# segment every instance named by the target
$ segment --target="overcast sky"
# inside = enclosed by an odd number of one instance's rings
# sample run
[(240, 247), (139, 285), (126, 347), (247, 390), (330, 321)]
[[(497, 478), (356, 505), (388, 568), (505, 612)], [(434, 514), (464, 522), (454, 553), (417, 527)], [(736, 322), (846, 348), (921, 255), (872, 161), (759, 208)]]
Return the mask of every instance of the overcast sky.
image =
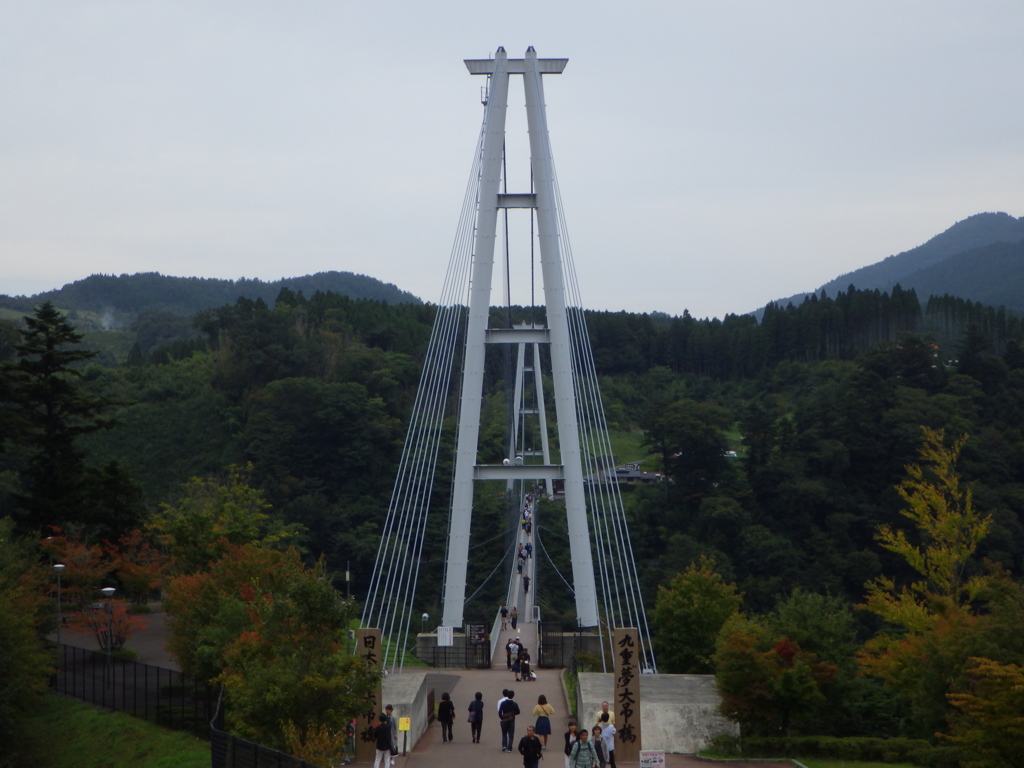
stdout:
[[(434, 302), (439, 299), (481, 119), (480, 78), (468, 75), (463, 58), (486, 58), (501, 45), (516, 59), (532, 44), (540, 57), (569, 58), (564, 74), (544, 78), (549, 126), (581, 292), (587, 308), (715, 316), (745, 312), (920, 244), (965, 217), (988, 210), (1024, 216), (1024, 2), (1014, 0), (703, 1), (467, 2), (418, 0), (189, 2), (3, 0), (0, 11), (0, 294), (35, 294), (96, 273), (160, 272), (169, 275), (273, 279), (327, 270), (363, 272)], [(509, 131), (520, 130), (523, 99), (520, 82), (512, 83)]]

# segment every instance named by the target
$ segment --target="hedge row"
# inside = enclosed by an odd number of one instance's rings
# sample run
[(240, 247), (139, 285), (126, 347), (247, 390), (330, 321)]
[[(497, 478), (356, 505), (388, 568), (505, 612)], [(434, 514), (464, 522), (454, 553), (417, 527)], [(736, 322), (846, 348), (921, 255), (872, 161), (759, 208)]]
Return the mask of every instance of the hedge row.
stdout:
[[(904, 762), (928, 768), (958, 768), (960, 764), (959, 751), (952, 747), (937, 747), (924, 740), (903, 738), (837, 737), (746, 737), (731, 746), (737, 755), (749, 758), (798, 758), (802, 757), (895, 763)], [(715, 750), (728, 750), (729, 746), (720, 739), (715, 739)]]

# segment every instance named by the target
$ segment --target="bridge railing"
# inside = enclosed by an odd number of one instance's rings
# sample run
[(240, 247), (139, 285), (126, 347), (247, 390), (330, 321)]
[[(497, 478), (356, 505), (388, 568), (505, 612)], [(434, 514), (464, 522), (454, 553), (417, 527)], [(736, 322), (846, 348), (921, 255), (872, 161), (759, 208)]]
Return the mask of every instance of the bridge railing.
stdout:
[(496, 613), (494, 622), (491, 629), (490, 640), (490, 645), (491, 661), (494, 659), (500, 642), (501, 620), (500, 608)]

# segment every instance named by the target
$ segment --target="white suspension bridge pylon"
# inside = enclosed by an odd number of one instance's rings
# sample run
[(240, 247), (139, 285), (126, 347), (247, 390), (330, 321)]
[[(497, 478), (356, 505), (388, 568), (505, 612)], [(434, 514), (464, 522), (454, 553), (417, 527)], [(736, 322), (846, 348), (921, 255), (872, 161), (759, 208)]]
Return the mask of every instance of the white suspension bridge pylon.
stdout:
[[(560, 199), (548, 133), (541, 75), (561, 74), (568, 59), (540, 59), (531, 46), (523, 59), (509, 59), (503, 47), (490, 59), (465, 61), (471, 74), (487, 76), (484, 116), (469, 183), (379, 548), (361, 625), (382, 628), (384, 666), (393, 670), (402, 668), (406, 639), (418, 613), (415, 604), (424, 535), (453, 373), (461, 339), (462, 368), (444, 583), (442, 626), (459, 629), (464, 622), (475, 482), (501, 479), (511, 486), (551, 489), (557, 479), (563, 489), (577, 621), (604, 634), (618, 627), (637, 627), (641, 633), (643, 665), (650, 671), (656, 671), (619, 485), (601, 480), (615, 468)], [(543, 321), (490, 328), (491, 291), (500, 212), (504, 210), (506, 252), (510, 208), (530, 211), (530, 250), (539, 247), (544, 303)], [(500, 464), (479, 463), (479, 448), (487, 345), (516, 345), (518, 361), (508, 455)], [(510, 75), (523, 76), (529, 138), (531, 190), (525, 192), (507, 192), (506, 121)], [(543, 451), (526, 458), (516, 447), (524, 432), (522, 395), (527, 347), (532, 350), (533, 394)], [(547, 436), (541, 346), (546, 347), (557, 430), (557, 462), (553, 462)]]

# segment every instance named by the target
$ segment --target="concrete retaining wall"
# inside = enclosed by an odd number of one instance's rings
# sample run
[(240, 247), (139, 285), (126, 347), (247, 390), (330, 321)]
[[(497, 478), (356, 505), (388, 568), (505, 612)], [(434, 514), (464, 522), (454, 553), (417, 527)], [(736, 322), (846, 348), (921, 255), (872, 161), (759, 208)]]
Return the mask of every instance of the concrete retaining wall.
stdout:
[(407, 734), (399, 732), (399, 749), (403, 747), (403, 738), (407, 738), (406, 747), (410, 751), (429, 725), (428, 694), (432, 687), (428, 685), (428, 672), (405, 672), (399, 675), (389, 675), (385, 677), (382, 686), (383, 705), (392, 704), (395, 718), (411, 717), (410, 730)]
[[(722, 733), (739, 737), (739, 726), (716, 713), (720, 698), (716, 689), (713, 675), (658, 675), (640, 675), (640, 708), (642, 749), (691, 754), (706, 746), (714, 736)], [(614, 675), (604, 673), (580, 673), (577, 691), (577, 709), (581, 727), (590, 728), (594, 723), (602, 701), (613, 701)]]

